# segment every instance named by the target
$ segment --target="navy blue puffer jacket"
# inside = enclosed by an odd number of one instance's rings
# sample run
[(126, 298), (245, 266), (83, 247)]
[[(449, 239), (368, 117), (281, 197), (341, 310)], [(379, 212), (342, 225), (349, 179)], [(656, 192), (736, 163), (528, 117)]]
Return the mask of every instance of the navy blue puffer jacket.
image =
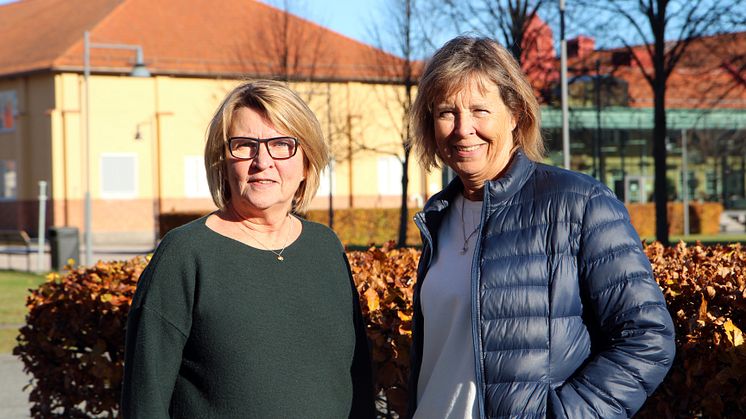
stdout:
[[(533, 162), (517, 150), (504, 176), (485, 184), (482, 219), (471, 273), (472, 327), (475, 351), (478, 396), (481, 418), (616, 418), (631, 417), (661, 382), (671, 365), (675, 353), (673, 325), (662, 294), (652, 275), (651, 267), (622, 203), (604, 186), (588, 176)], [(444, 190), (431, 198), (415, 220), (421, 231), (424, 245), (415, 288), (410, 413), (416, 408), (417, 383), (421, 361), (423, 320), (419, 298), (421, 286), (438, 241), (437, 232), (450, 203), (463, 187), (458, 177)]]

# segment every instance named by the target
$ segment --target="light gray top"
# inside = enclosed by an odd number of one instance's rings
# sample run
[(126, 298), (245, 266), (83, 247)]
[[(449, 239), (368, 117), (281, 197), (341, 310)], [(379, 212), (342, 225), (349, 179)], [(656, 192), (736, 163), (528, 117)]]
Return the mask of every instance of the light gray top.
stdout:
[[(414, 418), (477, 418), (478, 414), (474, 350), (471, 323), (470, 273), (477, 233), (472, 234), (479, 226), (482, 202), (465, 200), (463, 195), (459, 195), (440, 228), (438, 245), (430, 268), (422, 285), (421, 302), (424, 320), (422, 364), (418, 384), (418, 402)], [(469, 249), (463, 253), (465, 238)]]

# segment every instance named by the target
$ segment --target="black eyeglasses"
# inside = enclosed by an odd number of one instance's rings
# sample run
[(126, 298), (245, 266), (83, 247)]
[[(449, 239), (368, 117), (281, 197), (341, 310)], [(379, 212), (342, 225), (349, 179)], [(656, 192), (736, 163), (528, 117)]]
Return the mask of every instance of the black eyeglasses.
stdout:
[(235, 158), (243, 160), (252, 159), (256, 157), (259, 151), (260, 144), (264, 143), (270, 156), (276, 160), (282, 160), (291, 158), (296, 154), (299, 142), (297, 138), (283, 136), (263, 139), (247, 137), (232, 137), (228, 139), (228, 148), (231, 155)]

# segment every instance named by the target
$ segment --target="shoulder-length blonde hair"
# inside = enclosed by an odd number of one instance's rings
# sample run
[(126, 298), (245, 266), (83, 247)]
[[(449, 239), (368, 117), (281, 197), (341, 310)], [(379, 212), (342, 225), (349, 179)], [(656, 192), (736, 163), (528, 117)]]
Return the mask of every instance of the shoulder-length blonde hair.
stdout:
[(295, 194), (292, 211), (298, 213), (305, 212), (318, 189), (321, 170), (329, 163), (329, 151), (324, 139), (320, 124), (314, 114), (303, 100), (287, 86), (281, 82), (269, 80), (253, 80), (242, 83), (229, 92), (218, 108), (208, 127), (204, 157), (209, 189), (215, 205), (222, 210), (231, 199), (230, 187), (227, 183), (226, 146), (235, 113), (240, 108), (246, 107), (258, 112), (269, 120), (278, 131), (298, 139), (303, 152), (305, 177)]
[(544, 156), (544, 145), (540, 130), (540, 109), (532, 88), (517, 62), (507, 50), (491, 39), (471, 36), (459, 36), (449, 41), (435, 53), (426, 66), (420, 80), (417, 97), (412, 107), (411, 122), (414, 129), (412, 144), (417, 151), (421, 163), (426, 170), (439, 167), (443, 160), (438, 156), (434, 135), (434, 123), (433, 108), (436, 103), (462, 90), (473, 80), (482, 85), (486, 81), (492, 82), (498, 87), (501, 98), (515, 119), (517, 125), (513, 133), (513, 139), (516, 146), (522, 149), (529, 159), (540, 162)]

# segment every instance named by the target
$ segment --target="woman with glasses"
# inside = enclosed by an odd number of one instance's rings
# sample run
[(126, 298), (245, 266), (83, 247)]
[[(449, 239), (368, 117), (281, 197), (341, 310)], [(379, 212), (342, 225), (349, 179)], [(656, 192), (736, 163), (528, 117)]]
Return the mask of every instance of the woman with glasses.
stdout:
[(228, 94), (209, 125), (205, 155), (208, 183), (217, 211), (166, 234), (141, 277), (128, 318), (122, 410), (124, 417), (355, 418), (373, 417), (373, 392), (365, 328), (343, 247), (331, 229), (295, 216), (307, 208), (319, 185), (320, 172), (329, 159), (319, 123), (307, 105), (284, 84), (272, 81), (244, 82)]

